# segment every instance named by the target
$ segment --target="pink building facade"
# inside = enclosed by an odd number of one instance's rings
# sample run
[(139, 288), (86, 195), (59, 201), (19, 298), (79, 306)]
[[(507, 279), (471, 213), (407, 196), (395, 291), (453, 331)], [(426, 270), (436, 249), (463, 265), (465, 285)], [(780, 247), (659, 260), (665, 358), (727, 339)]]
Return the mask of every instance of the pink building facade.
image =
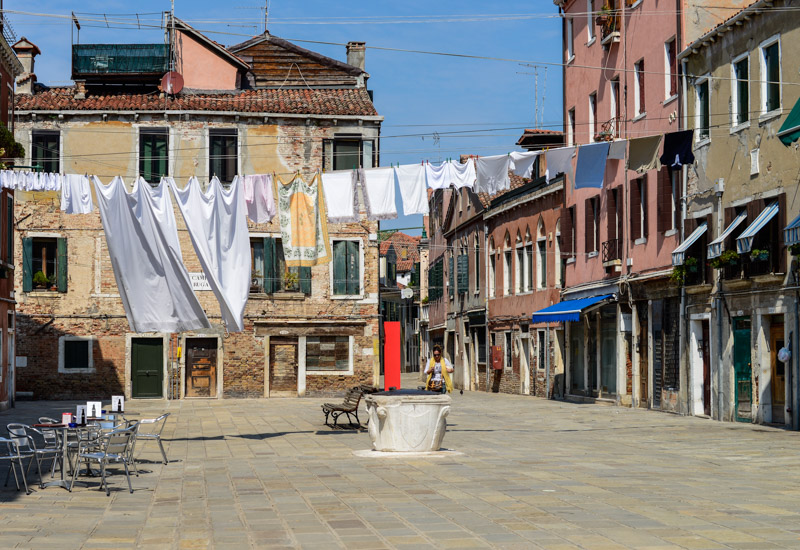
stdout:
[[(602, 188), (575, 189), (569, 173), (561, 224), (565, 250), (567, 287), (561, 295), (564, 300), (609, 296), (582, 313), (580, 322), (566, 323), (566, 392), (575, 397), (610, 399), (620, 404), (667, 409), (675, 408), (680, 381), (677, 342), (679, 326), (678, 288), (670, 283), (671, 253), (680, 243), (683, 172), (664, 169), (640, 173), (627, 170), (625, 160), (608, 160)], [(679, 131), (680, 108), (677, 54), (682, 48), (681, 16), (648, 18), (647, 14), (663, 8), (656, 0), (606, 0), (555, 0), (563, 17), (564, 72), (563, 97), (566, 144), (579, 146), (600, 141), (634, 138)]]

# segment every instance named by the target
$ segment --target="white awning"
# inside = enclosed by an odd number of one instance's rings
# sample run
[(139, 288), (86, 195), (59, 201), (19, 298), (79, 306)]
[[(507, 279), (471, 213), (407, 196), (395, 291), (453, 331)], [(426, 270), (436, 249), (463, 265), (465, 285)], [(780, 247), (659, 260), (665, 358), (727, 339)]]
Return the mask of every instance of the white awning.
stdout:
[(707, 231), (707, 224), (705, 221), (693, 231), (672, 253), (672, 260), (673, 266), (683, 265), (686, 251)]
[(709, 260), (720, 256), (722, 252), (723, 243), (730, 235), (747, 217), (746, 211), (742, 211), (723, 232), (720, 236), (708, 245), (708, 251), (707, 256)]
[(784, 241), (786, 246), (790, 246), (795, 244), (800, 243), (800, 214), (784, 229)]
[(737, 250), (738, 254), (744, 254), (751, 251), (753, 239), (758, 232), (778, 213), (779, 207), (778, 201), (772, 201), (759, 215), (736, 240)]

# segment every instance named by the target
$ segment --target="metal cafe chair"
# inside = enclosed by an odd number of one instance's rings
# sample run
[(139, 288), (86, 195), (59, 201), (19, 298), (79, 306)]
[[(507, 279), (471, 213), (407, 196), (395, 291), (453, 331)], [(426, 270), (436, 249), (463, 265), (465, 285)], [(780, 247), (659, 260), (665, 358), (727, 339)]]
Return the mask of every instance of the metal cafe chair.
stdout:
[[(43, 479), (41, 471), (41, 461), (50, 458), (54, 458), (60, 455), (58, 449), (38, 449), (33, 438), (28, 432), (33, 429), (24, 424), (16, 423), (11, 423), (6, 426), (10, 438), (15, 441), (18, 450), (22, 458), (30, 457), (30, 461), (24, 475), (27, 476), (34, 461), (36, 462), (40, 481), (40, 486), (43, 485)], [(6, 485), (8, 481), (8, 476), (7, 474)]]
[[(85, 460), (99, 463), (101, 470), (101, 480), (100, 491), (105, 487), (107, 497), (111, 493), (106, 478), (107, 467), (112, 463), (117, 464), (121, 462), (124, 468), (130, 492), (133, 493), (129, 468), (131, 443), (136, 433), (137, 425), (128, 428), (115, 430), (100, 436), (100, 450), (84, 450), (84, 442), (80, 445), (77, 455), (78, 462)], [(79, 469), (74, 467), (72, 479), (73, 485)]]
[(163, 459), (164, 465), (168, 464), (168, 460), (163, 445), (161, 438), (161, 434), (165, 426), (168, 417), (171, 413), (165, 413), (158, 417), (153, 419), (144, 419), (139, 421), (136, 437), (137, 440), (154, 440), (158, 442)]
[[(13, 471), (17, 491), (19, 491), (19, 478), (17, 474), (16, 467), (18, 464), (25, 489), (26, 494), (30, 494), (22, 461), (23, 457), (20, 451), (15, 439), (12, 439), (0, 437), (0, 461), (5, 461), (9, 463), (9, 471), (6, 480), (6, 485), (12, 471)], [(1, 451), (5, 449), (4, 453)]]

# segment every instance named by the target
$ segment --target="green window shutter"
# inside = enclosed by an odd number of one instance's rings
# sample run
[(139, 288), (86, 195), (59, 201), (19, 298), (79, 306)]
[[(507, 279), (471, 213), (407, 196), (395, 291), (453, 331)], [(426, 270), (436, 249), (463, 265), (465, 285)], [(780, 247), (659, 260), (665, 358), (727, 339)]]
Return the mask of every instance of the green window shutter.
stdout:
[(438, 299), (443, 296), (444, 284), (444, 275), (443, 271), (444, 265), (444, 260), (440, 259), (437, 263), (436, 276), (436, 298)]
[(280, 288), (280, 282), (277, 278), (276, 261), (277, 259), (275, 239), (271, 238), (264, 238), (264, 293), (272, 293)]
[(412, 273), (410, 283), (412, 287), (419, 287), (420, 283), (420, 263), (418, 262), (414, 264)]
[(299, 283), (299, 287), (301, 292), (306, 295), (311, 295), (311, 267), (302, 267), (302, 266), (298, 268)]
[(32, 244), (33, 238), (27, 237), (22, 239), (23, 253), (23, 257), (22, 261), (23, 265), (23, 292), (28, 292), (32, 291), (32, 271), (33, 249)]
[(347, 241), (335, 241), (333, 248), (333, 295), (343, 295), (347, 294)]
[(456, 276), (454, 263), (454, 259), (452, 256), (448, 259), (449, 273), (449, 281), (448, 290), (449, 298), (452, 299), (454, 298), (455, 290), (455, 282), (456, 284), (455, 278)]
[(459, 294), (467, 293), (469, 288), (468, 269), (468, 256), (465, 254), (461, 254), (463, 255), (458, 256), (457, 266), (458, 270), (458, 290)]
[(6, 196), (7, 204), (7, 239), (6, 262), (12, 265), (14, 264), (14, 199), (10, 194)]
[(347, 249), (347, 295), (356, 295), (360, 294), (360, 272), (359, 243), (355, 241), (346, 241)]
[(67, 238), (57, 238), (57, 291), (63, 293), (67, 292), (68, 271)]

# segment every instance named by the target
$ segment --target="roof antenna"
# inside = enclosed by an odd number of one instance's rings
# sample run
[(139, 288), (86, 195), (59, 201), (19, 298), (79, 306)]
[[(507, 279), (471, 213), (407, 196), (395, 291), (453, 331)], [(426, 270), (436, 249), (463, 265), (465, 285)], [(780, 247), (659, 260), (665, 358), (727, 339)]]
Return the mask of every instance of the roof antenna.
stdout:
[(269, 4), (269, 0), (265, 0), (264, 17), (264, 33), (267, 34), (268, 32), (268, 22)]

